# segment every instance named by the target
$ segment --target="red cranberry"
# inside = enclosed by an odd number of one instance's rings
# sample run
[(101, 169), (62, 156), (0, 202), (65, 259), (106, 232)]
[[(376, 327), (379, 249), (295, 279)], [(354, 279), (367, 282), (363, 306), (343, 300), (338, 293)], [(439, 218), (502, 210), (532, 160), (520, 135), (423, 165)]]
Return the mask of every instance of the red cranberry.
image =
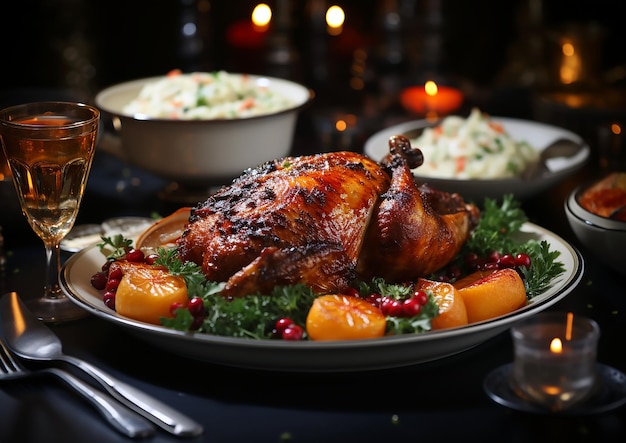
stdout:
[(383, 314), (387, 316), (393, 316), (398, 317), (403, 315), (403, 302), (397, 300), (391, 297), (383, 297), (380, 308)]
[(108, 291), (104, 293), (103, 298), (104, 305), (111, 309), (115, 311), (115, 299), (116, 295), (115, 292), (112, 292)]
[(381, 295), (377, 293), (372, 293), (366, 297), (366, 301), (370, 302), (373, 306), (378, 307), (380, 307), (382, 299)]
[(106, 286), (108, 280), (107, 275), (103, 272), (98, 272), (94, 274), (93, 274), (90, 281), (92, 286), (96, 289), (99, 290), (104, 290)]
[(110, 268), (108, 276), (109, 279), (120, 280), (123, 276), (123, 271), (121, 267), (120, 266), (116, 266)]
[(137, 249), (130, 249), (126, 254), (126, 259), (130, 262), (143, 262), (145, 258), (144, 254), (141, 250)]
[(290, 326), (294, 325), (294, 321), (292, 319), (285, 317), (284, 317), (277, 320), (275, 326), (276, 331), (280, 334), (282, 334), (286, 328), (290, 327)]
[(102, 265), (101, 270), (104, 272), (108, 272), (109, 269), (111, 265), (114, 261), (115, 260), (108, 260)]
[(105, 290), (108, 292), (115, 292), (117, 289), (120, 283), (120, 280), (114, 279), (109, 278), (106, 284)]
[(198, 330), (202, 325), (206, 316), (202, 315), (200, 316), (194, 316), (192, 323), (190, 326), (190, 330)]
[(149, 264), (150, 265), (154, 265), (154, 264), (159, 257), (159, 256), (160, 255), (152, 253), (154, 254), (150, 254), (145, 257), (145, 263)]
[(172, 316), (176, 316), (176, 312), (178, 309), (185, 308), (185, 306), (183, 303), (179, 302), (173, 302), (170, 307), (170, 313)]
[(411, 297), (411, 298), (404, 300), (402, 304), (402, 312), (403, 316), (409, 317), (413, 317), (419, 314), (422, 306), (419, 301), (417, 297)]
[(481, 269), (487, 271), (495, 271), (499, 269), (499, 265), (498, 264), (493, 262), (489, 262), (482, 265)]
[(188, 301), (187, 307), (194, 318), (199, 317), (204, 315), (204, 303), (202, 298), (198, 297), (195, 297)]
[(498, 262), (501, 268), (514, 268), (516, 265), (516, 261), (512, 254), (504, 254), (500, 259)]
[(500, 260), (501, 256), (500, 252), (498, 251), (494, 251), (490, 252), (487, 258), (488, 262), (492, 263), (496, 263)]
[(528, 270), (531, 266), (531, 261), (530, 257), (526, 254), (522, 253), (520, 253), (515, 256), (515, 262), (516, 266), (520, 267), (524, 267)]
[(283, 340), (297, 341), (302, 340), (304, 333), (304, 329), (300, 326), (295, 324), (291, 324), (291, 325), (284, 329), (281, 335)]
[(350, 287), (344, 291), (344, 295), (358, 297), (361, 295), (357, 289)]
[(419, 290), (418, 290), (414, 292), (413, 298), (417, 298), (418, 301), (422, 306), (427, 304), (429, 299), (428, 300), (428, 295), (425, 291)]

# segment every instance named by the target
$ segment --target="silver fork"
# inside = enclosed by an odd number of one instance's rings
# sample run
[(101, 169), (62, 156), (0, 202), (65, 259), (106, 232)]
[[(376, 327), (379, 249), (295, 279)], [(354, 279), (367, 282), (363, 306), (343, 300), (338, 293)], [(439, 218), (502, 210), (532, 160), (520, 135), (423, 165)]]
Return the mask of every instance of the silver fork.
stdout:
[(145, 438), (153, 435), (155, 431), (154, 426), (144, 418), (107, 395), (97, 390), (73, 375), (60, 369), (50, 367), (34, 371), (28, 370), (15, 359), (0, 337), (0, 380), (12, 380), (48, 374), (59, 378), (90, 402), (115, 429), (127, 436), (134, 438)]

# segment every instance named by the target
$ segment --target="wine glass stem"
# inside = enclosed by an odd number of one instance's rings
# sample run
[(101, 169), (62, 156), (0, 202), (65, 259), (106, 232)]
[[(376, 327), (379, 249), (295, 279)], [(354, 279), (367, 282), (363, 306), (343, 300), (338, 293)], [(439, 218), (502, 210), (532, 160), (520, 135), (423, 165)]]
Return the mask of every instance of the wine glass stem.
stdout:
[(49, 243), (51, 242), (45, 242), (46, 258), (46, 282), (44, 288), (44, 296), (51, 299), (56, 299), (64, 297), (64, 295), (59, 284), (59, 276), (61, 268), (61, 257), (60, 242)]

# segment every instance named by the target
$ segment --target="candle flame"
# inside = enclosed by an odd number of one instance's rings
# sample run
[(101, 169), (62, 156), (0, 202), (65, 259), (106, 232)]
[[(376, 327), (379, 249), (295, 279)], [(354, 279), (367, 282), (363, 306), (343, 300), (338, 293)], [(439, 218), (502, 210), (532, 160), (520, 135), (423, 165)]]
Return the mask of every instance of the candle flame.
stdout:
[(261, 3), (255, 6), (252, 13), (251, 18), (254, 25), (262, 28), (268, 26), (271, 20), (272, 14), (271, 8), (267, 4)]
[(344, 24), (345, 18), (345, 12), (340, 6), (334, 5), (327, 9), (326, 16), (326, 22), (329, 27), (334, 28), (340, 28)]
[(343, 27), (345, 20), (345, 12), (340, 6), (334, 5), (327, 8), (325, 19), (326, 19), (327, 29), (328, 34), (332, 36), (336, 36), (340, 35), (343, 31)]
[(567, 315), (565, 338), (568, 341), (570, 341), (572, 337), (573, 312), (568, 312)]
[(568, 42), (564, 42), (562, 46), (562, 51), (563, 55), (568, 56), (573, 56), (575, 52), (575, 49), (572, 43)]
[(570, 40), (566, 40), (561, 43), (562, 58), (559, 70), (560, 79), (563, 84), (570, 84), (580, 80), (582, 73), (582, 60), (580, 55), (578, 54), (574, 45)]
[(617, 123), (612, 123), (610, 127), (612, 133), (616, 135), (617, 135), (621, 134), (621, 126)]
[(438, 92), (438, 88), (437, 84), (434, 81), (430, 80), (425, 83), (424, 88), (426, 93), (430, 96), (435, 96)]
[(562, 341), (558, 338), (553, 338), (550, 344), (550, 351), (553, 353), (558, 354), (562, 353)]
[(356, 126), (357, 122), (357, 117), (353, 114), (345, 114), (337, 119), (335, 122), (335, 129), (340, 132), (344, 132), (349, 128)]

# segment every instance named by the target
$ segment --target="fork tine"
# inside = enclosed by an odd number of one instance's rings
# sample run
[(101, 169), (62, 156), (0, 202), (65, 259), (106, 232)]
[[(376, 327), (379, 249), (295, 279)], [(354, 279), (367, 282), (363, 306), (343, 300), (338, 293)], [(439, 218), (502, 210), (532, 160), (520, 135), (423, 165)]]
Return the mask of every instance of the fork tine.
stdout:
[(21, 368), (17, 361), (14, 358), (2, 339), (0, 337), (0, 369), (5, 373), (12, 373), (21, 371)]

